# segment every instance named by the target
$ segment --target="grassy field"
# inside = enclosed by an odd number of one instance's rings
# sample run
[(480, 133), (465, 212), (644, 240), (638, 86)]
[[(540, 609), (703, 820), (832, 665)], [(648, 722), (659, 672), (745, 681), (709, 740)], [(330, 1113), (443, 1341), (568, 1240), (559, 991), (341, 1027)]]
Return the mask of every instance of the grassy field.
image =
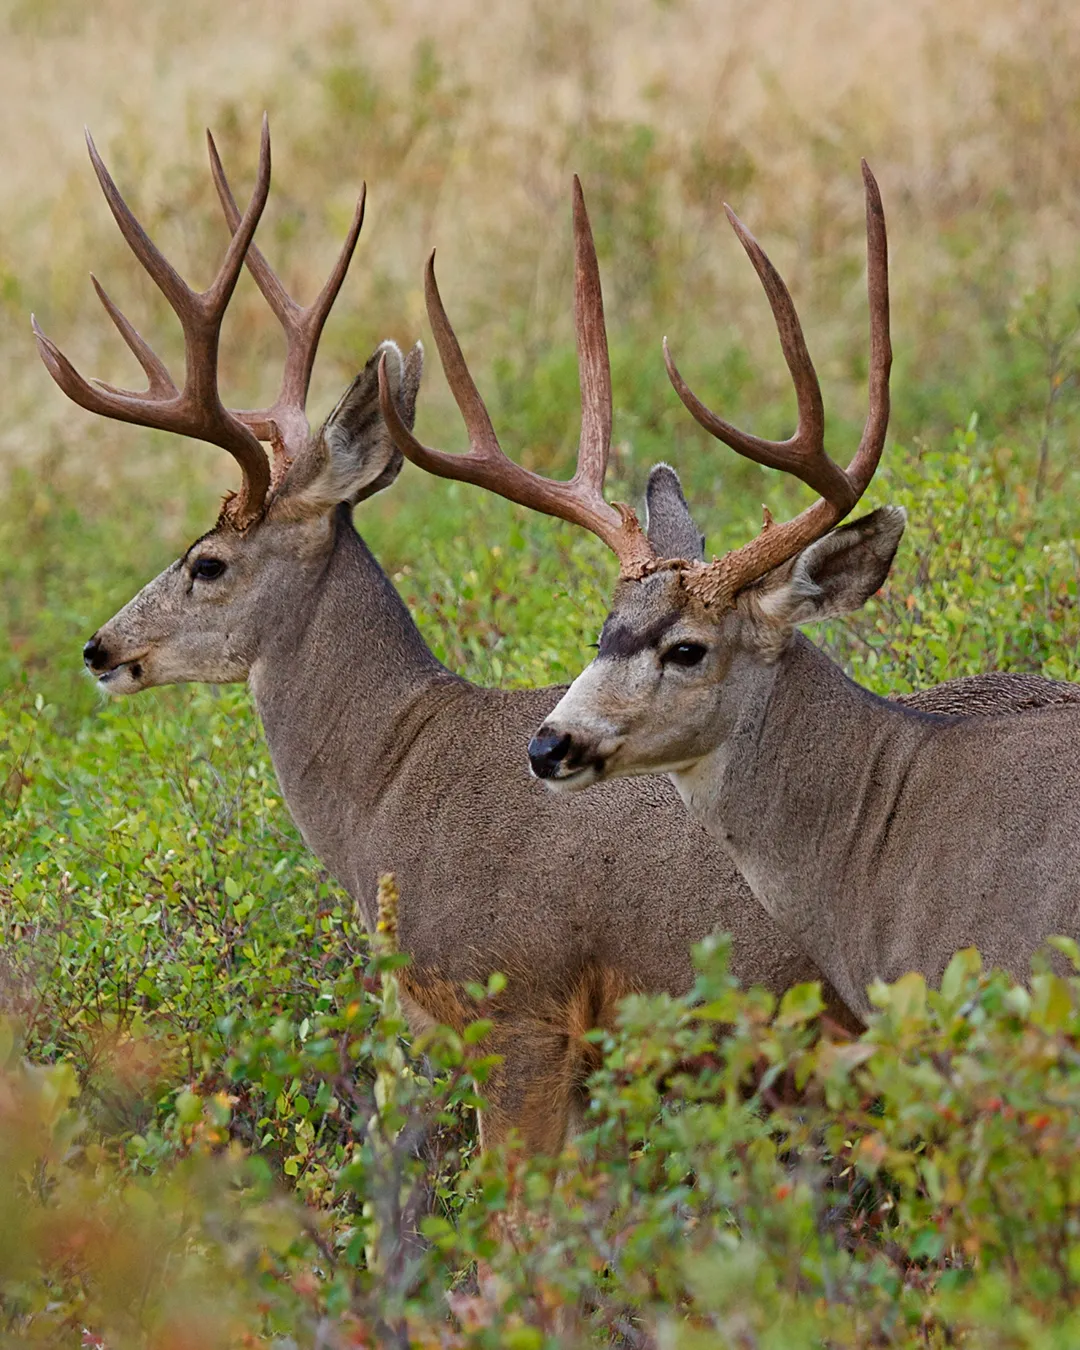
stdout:
[[(211, 125), (238, 190), (250, 186), (263, 108), (274, 131), (274, 187), (258, 240), (299, 297), (320, 286), (365, 177), (370, 208), (354, 270), (323, 341), (312, 404), (323, 413), (382, 337), (429, 341), (420, 282), (427, 249), (437, 244), (442, 291), (509, 453), (547, 472), (569, 468), (578, 428), (570, 310), (569, 175), (581, 173), (600, 250), (615, 377), (614, 488), (633, 499), (659, 457), (678, 466), (715, 552), (745, 537), (767, 499), (777, 515), (800, 504), (800, 492), (724, 452), (689, 423), (663, 375), (659, 338), (668, 333), (689, 379), (736, 422), (787, 435), (794, 408), (765, 301), (721, 211), (730, 200), (790, 280), (822, 380), (835, 456), (844, 459), (864, 416), (867, 349), (859, 156), (878, 173), (890, 226), (895, 361), (893, 436), (870, 502), (901, 501), (912, 521), (889, 586), (855, 620), (817, 635), (875, 690), (901, 690), (992, 667), (1077, 678), (1078, 358), (1080, 342), (1080, 27), (1065, 1), (819, 4), (614, 0), (593, 4), (203, 4), (0, 0), (0, 342), (6, 414), (0, 433), (0, 1214), (0, 1344), (143, 1346), (433, 1344), (539, 1346), (559, 1340), (560, 1310), (574, 1312), (568, 1341), (662, 1346), (1071, 1346), (1080, 1298), (1080, 1233), (1075, 1180), (1080, 991), (1046, 974), (1030, 996), (958, 964), (942, 996), (898, 985), (864, 1043), (840, 1049), (818, 1033), (812, 994), (797, 994), (774, 1023), (766, 999), (730, 988), (720, 952), (705, 955), (698, 993), (633, 1009), (598, 1084), (595, 1129), (563, 1172), (476, 1160), (470, 1106), (486, 1068), (449, 1036), (427, 1046), (426, 1072), (404, 1056), (387, 954), (372, 953), (348, 903), (302, 846), (283, 806), (245, 690), (168, 689), (105, 706), (80, 668), (88, 635), (209, 523), (236, 470), (221, 452), (89, 417), (56, 391), (32, 348), (29, 311), (86, 373), (121, 383), (135, 376), (88, 283), (90, 268), (172, 363), (179, 336), (114, 229), (81, 145), (86, 122), (130, 203), (186, 277), (205, 285), (225, 243), (201, 138)], [(445, 663), (480, 683), (539, 685), (575, 675), (603, 616), (613, 565), (594, 541), (408, 467), (395, 487), (358, 510), (358, 525)], [(229, 400), (247, 406), (273, 392), (280, 356), (275, 326), (245, 277), (224, 335), (223, 367)], [(432, 356), (417, 425), (430, 443), (461, 447), (460, 424)], [(489, 1230), (514, 1184), (546, 1220), (509, 1250)], [(410, 1245), (399, 1201), (425, 1196), (427, 1246)], [(737, 1028), (722, 1048), (702, 1005)], [(486, 1289), (470, 1273), (478, 1256), (496, 1268)]]

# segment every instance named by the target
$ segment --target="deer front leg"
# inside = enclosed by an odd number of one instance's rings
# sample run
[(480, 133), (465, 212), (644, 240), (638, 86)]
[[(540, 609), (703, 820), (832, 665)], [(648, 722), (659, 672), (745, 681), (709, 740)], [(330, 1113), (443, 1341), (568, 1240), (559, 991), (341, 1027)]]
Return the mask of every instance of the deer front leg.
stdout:
[[(567, 1029), (534, 1020), (515, 1021), (495, 1027), (487, 1043), (491, 1053), (501, 1055), (502, 1061), (486, 1088), (487, 1106), (480, 1114), (480, 1142), (485, 1152), (502, 1147), (508, 1148), (507, 1164), (512, 1170), (517, 1159), (526, 1163), (534, 1157), (557, 1157), (580, 1120), (584, 1063), (581, 1044)], [(493, 1232), (504, 1249), (522, 1250), (526, 1243), (533, 1244), (547, 1227), (547, 1215), (532, 1212), (515, 1186), (505, 1213), (493, 1224)], [(551, 1309), (538, 1305), (536, 1311), (548, 1333), (563, 1342), (579, 1321), (580, 1309), (574, 1304)], [(508, 1292), (505, 1281), (483, 1260), (477, 1265), (477, 1285), (482, 1296), (496, 1307), (504, 1303)]]
[(502, 1059), (487, 1086), (488, 1107), (480, 1113), (480, 1142), (485, 1152), (515, 1140), (526, 1157), (558, 1155), (566, 1141), (571, 1117), (575, 1112), (581, 1072), (581, 1054), (566, 1031), (542, 1022), (518, 1019), (495, 1027), (485, 1048)]
[[(592, 1004), (592, 981), (583, 981), (564, 998), (539, 995), (523, 998), (516, 1008), (508, 1007), (509, 990), (492, 1013), (493, 1027), (482, 1048), (484, 1053), (500, 1056), (501, 1061), (484, 1088), (488, 1105), (480, 1114), (480, 1141), (484, 1152), (504, 1145), (514, 1138), (526, 1156), (557, 1156), (565, 1143), (571, 1122), (579, 1116), (581, 1087), (596, 1058), (594, 1048), (582, 1039), (582, 1033), (597, 1023)], [(460, 1033), (477, 1015), (477, 1009), (458, 987), (443, 979), (419, 978), (407, 969), (397, 973), (402, 1007), (414, 1035), (437, 1024), (447, 1025)]]

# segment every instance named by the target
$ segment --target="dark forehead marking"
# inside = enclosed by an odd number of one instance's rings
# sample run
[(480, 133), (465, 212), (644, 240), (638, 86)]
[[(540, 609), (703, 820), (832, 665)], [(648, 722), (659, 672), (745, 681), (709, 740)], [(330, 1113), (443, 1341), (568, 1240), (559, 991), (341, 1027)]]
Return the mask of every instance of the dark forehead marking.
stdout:
[(219, 528), (216, 524), (213, 528), (202, 535), (191, 544), (179, 560), (181, 564), (185, 564), (193, 552), (203, 542), (217, 534)]
[(636, 629), (615, 615), (609, 615), (605, 622), (599, 641), (597, 659), (612, 659), (629, 658), (657, 645), (666, 633), (677, 623), (681, 616), (679, 610), (671, 610), (642, 629)]

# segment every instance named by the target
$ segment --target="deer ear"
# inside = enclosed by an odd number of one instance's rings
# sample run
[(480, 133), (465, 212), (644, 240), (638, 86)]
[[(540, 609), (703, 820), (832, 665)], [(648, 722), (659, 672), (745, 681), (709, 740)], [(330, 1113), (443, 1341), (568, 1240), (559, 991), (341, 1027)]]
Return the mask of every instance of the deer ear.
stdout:
[(390, 390), (402, 419), (411, 430), (415, 417), (415, 406), (422, 373), (423, 349), (419, 343), (405, 357), (393, 341), (382, 342), (334, 408), (320, 431), (291, 468), (274, 503), (280, 502), (279, 512), (294, 518), (325, 514), (344, 501), (353, 505), (392, 484), (404, 462), (388, 432), (379, 407), (378, 365), (385, 353)]
[(661, 463), (654, 466), (650, 473), (646, 490), (647, 538), (658, 556), (664, 558), (704, 561), (704, 537), (695, 525), (686, 502), (677, 473), (669, 465)]
[(772, 627), (789, 629), (800, 624), (846, 614), (858, 609), (885, 582), (906, 523), (906, 512), (900, 507), (885, 506), (817, 540), (790, 562), (769, 575), (752, 593), (761, 617)]

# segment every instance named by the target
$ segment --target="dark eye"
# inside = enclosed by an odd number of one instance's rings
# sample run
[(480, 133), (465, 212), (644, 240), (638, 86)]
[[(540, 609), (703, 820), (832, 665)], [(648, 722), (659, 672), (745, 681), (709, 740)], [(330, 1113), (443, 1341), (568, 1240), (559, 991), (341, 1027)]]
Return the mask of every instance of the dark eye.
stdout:
[(670, 664), (682, 667), (691, 667), (697, 665), (706, 655), (706, 647), (697, 643), (680, 643), (671, 647), (664, 652), (661, 659), (664, 665)]
[(226, 569), (226, 563), (211, 557), (204, 557), (197, 560), (191, 568), (191, 576), (196, 579), (211, 580), (220, 577)]

